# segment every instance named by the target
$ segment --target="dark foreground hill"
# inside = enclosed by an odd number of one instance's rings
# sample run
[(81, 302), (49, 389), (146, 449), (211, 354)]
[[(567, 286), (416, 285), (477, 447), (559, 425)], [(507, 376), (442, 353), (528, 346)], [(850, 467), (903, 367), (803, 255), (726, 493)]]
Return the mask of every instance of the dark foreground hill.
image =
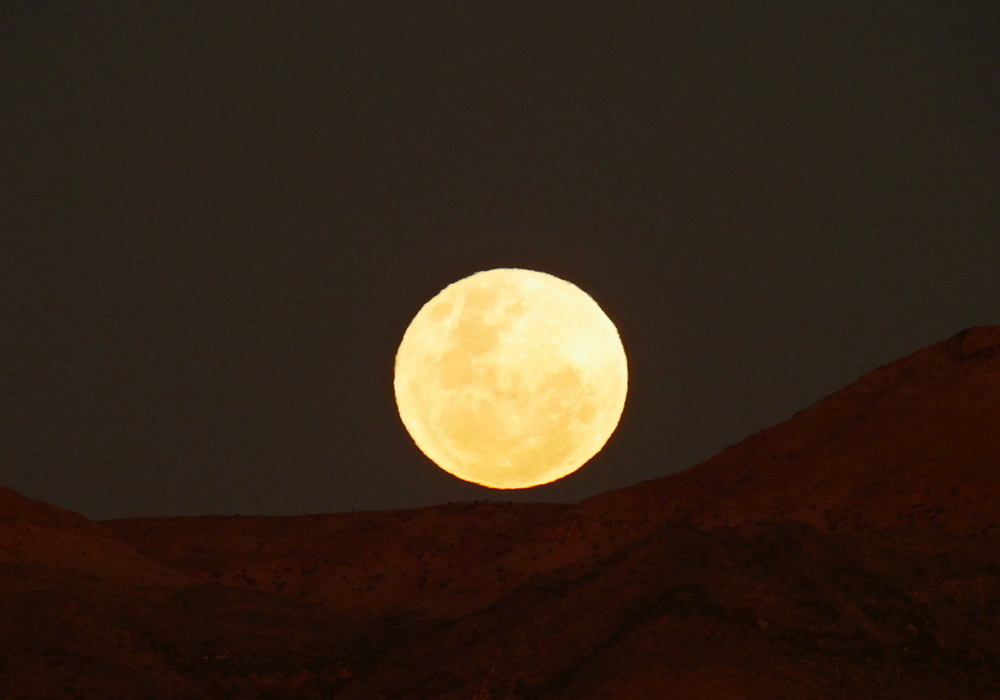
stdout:
[(625, 699), (1000, 698), (1000, 327), (972, 329), (880, 369), (773, 428), (763, 431), (690, 470), (570, 505), (470, 503), (411, 510), (286, 518), (232, 517), (134, 519), (97, 523), (0, 489), (0, 698), (464, 698)]

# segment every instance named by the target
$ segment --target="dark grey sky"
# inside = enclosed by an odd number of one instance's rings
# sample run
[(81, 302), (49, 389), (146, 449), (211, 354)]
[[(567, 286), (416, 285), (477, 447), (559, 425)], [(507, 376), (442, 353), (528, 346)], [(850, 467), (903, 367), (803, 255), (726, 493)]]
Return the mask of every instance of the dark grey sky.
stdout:
[[(0, 9), (0, 484), (97, 518), (163, 514), (297, 514), (481, 499), (571, 501), (683, 469), (816, 401), (875, 367), (972, 325), (1000, 323), (1000, 13), (996, 2), (804, 2), (522, 3), (506, 2), (399, 3), (5, 2)], [(395, 413), (391, 378), (394, 352), (410, 317), (443, 286), (474, 271), (504, 266), (535, 268), (569, 279), (593, 295), (619, 327), (630, 361), (631, 389), (622, 423), (605, 450), (571, 478), (531, 491), (490, 491), (453, 479), (418, 454)]]

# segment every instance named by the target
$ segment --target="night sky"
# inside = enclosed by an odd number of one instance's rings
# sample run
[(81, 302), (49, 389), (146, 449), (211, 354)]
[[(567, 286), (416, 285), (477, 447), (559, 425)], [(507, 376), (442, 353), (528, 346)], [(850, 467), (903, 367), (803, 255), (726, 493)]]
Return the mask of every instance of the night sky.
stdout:
[[(995, 2), (816, 2), (784, 1), (627, 3), (457, 2), (445, 3), (6, 2), (0, 6), (0, 484), (96, 518), (150, 515), (295, 514), (419, 506), (459, 500), (573, 501), (683, 469), (811, 404), (878, 366), (971, 326), (1000, 323), (1000, 6)], [(473, 272), (498, 266), (538, 269), (570, 280), (591, 294), (618, 326), (630, 363), (630, 391), (623, 419), (605, 450), (574, 475), (529, 491), (493, 491), (459, 481), (433, 466), (414, 446), (394, 410), (393, 356), (409, 320), (440, 288)]]

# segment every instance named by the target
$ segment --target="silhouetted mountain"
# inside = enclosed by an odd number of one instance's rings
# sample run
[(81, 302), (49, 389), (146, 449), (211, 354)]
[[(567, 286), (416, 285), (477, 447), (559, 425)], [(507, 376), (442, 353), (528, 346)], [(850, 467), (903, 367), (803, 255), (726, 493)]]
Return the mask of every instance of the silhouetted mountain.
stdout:
[(23, 698), (461, 698), (628, 699), (987, 698), (1000, 696), (1000, 327), (975, 328), (881, 368), (775, 427), (758, 433), (690, 470), (569, 505), (466, 503), (411, 510), (293, 517), (140, 518), (98, 523), (0, 489), (0, 697)]
[(788, 518), (810, 523), (822, 531), (850, 530), (867, 527), (943, 528), (959, 532), (978, 532), (996, 520), (1000, 481), (1000, 327), (976, 327), (874, 371), (781, 424), (758, 433), (688, 471), (595, 497), (581, 505), (591, 520), (601, 512), (623, 517), (655, 514), (707, 526), (722, 524), (740, 525), (762, 519)]

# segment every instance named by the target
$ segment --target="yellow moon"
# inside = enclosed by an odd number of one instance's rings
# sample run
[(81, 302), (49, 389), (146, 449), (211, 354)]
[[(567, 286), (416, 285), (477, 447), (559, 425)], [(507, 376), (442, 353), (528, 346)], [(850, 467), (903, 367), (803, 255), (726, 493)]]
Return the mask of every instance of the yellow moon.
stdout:
[(497, 489), (527, 488), (551, 482), (574, 472), (601, 450), (619, 422), (627, 392), (627, 360), (616, 327), (592, 298), (572, 283), (542, 272), (520, 269), (495, 269), (477, 273), (449, 285), (421, 308), (406, 330), (395, 358), (394, 390), (402, 422), (421, 451), (444, 470), (461, 479)]

